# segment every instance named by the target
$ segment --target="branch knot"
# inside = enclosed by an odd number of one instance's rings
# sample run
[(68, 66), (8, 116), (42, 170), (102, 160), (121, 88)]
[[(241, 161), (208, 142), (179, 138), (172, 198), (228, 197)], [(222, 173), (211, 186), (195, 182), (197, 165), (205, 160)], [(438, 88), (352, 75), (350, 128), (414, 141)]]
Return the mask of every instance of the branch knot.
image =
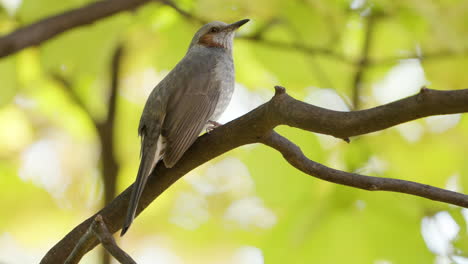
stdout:
[(275, 88), (275, 95), (274, 95), (275, 97), (286, 93), (286, 88), (276, 85), (278, 86), (273, 87)]

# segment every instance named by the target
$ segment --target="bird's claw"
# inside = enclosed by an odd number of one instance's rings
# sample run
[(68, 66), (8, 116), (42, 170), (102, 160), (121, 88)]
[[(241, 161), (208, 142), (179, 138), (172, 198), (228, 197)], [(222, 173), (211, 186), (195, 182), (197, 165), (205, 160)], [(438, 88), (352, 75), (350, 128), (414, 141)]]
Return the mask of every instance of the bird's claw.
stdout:
[(208, 133), (208, 134), (218, 127), (222, 125), (222, 124), (215, 121), (210, 120), (206, 123), (208, 123), (208, 125), (206, 129), (206, 133)]

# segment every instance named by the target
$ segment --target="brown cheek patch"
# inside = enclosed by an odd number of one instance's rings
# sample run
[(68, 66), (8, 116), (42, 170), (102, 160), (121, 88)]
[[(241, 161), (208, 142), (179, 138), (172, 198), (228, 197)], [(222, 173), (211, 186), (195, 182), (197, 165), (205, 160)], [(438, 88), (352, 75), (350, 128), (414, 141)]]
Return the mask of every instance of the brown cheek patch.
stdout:
[(207, 47), (214, 47), (225, 48), (222, 44), (216, 43), (213, 39), (213, 35), (208, 33), (208, 34), (203, 35), (200, 39), (198, 43)]

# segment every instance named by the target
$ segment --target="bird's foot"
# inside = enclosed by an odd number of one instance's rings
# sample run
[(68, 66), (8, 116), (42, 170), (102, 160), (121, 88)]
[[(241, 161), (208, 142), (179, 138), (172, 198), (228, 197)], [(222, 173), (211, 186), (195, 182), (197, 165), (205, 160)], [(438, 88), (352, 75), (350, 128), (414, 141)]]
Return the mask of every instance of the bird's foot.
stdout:
[(208, 134), (218, 127), (222, 125), (222, 124), (215, 121), (210, 120), (206, 123), (208, 123), (208, 125), (206, 129), (206, 133), (208, 133)]

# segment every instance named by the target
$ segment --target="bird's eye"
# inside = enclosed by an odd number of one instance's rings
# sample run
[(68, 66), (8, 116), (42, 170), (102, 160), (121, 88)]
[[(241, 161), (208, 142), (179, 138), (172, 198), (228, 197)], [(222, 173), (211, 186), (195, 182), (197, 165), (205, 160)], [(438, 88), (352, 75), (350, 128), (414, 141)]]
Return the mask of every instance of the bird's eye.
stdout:
[(211, 33), (215, 33), (219, 32), (219, 28), (215, 27), (211, 28), (210, 31)]

